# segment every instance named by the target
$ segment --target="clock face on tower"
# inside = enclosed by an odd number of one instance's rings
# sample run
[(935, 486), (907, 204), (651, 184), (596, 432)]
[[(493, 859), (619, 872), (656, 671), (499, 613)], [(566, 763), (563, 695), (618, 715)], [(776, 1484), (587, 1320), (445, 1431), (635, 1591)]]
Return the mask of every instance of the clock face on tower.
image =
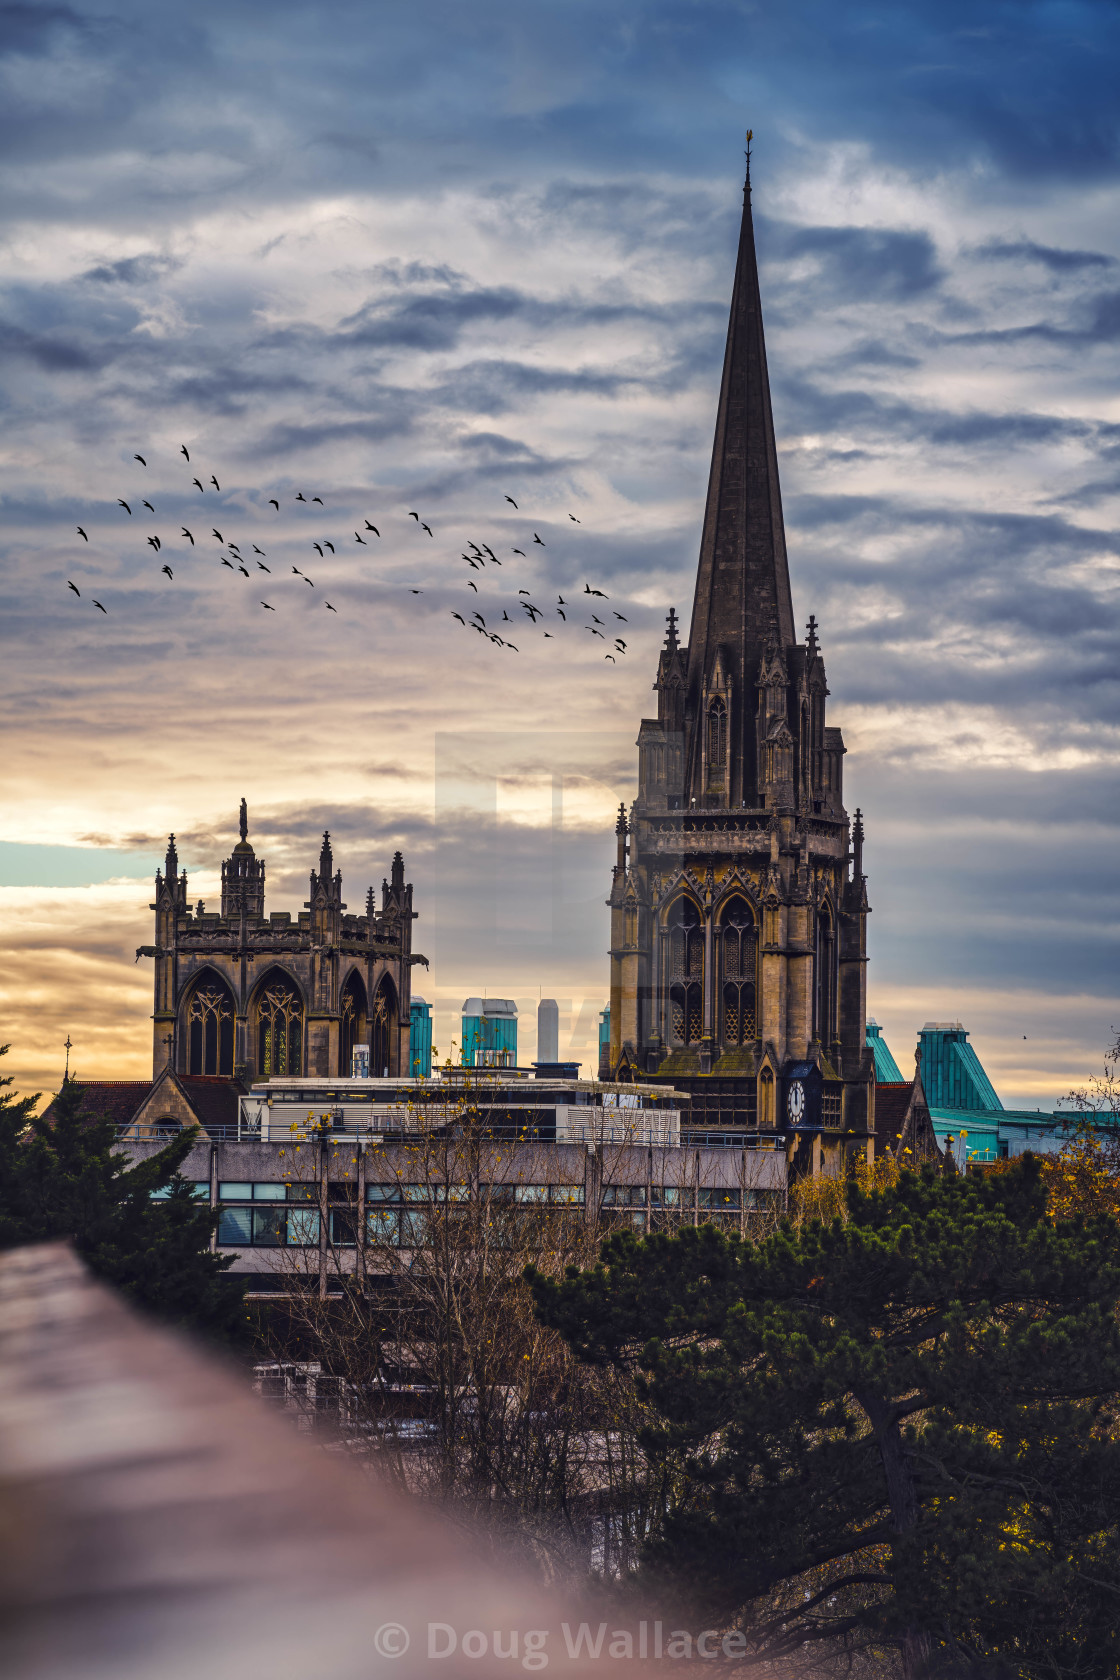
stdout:
[(787, 1096), (787, 1113), (791, 1122), (797, 1124), (802, 1118), (805, 1107), (805, 1089), (803, 1083), (799, 1080), (793, 1080), (789, 1086)]

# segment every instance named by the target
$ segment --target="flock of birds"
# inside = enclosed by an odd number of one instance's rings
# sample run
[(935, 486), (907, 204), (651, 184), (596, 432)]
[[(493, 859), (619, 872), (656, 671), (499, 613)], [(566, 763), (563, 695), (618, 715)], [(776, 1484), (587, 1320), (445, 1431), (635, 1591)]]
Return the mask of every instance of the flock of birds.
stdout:
[[(479, 579), (464, 577), (465, 588), (480, 600), (472, 609), (449, 614), (463, 628), (475, 631), (496, 647), (520, 653), (521, 647), (510, 638), (513, 632), (551, 639), (562, 633), (557, 619), (567, 626), (578, 622), (577, 605), (593, 621), (581, 627), (612, 646), (603, 659), (613, 663), (627, 652), (627, 644), (611, 620), (627, 624), (625, 615), (608, 605), (609, 595), (585, 581), (582, 593), (570, 601), (561, 594), (544, 606), (534, 600), (532, 588), (518, 586), (515, 596), (499, 599), (487, 618), (481, 610)], [(195, 551), (200, 543), (215, 541), (220, 565), (248, 579), (264, 574), (274, 581), (265, 590), (272, 595), (283, 576), (302, 580), (311, 590), (317, 587), (314, 579), (293, 563), (290, 574), (277, 574), (268, 563), (269, 552), (251, 541), (245, 550), (213, 524), (207, 536), (203, 522), (181, 525), (179, 539)], [(468, 541), (460, 558), (473, 573), (480, 573), (489, 597), (493, 582), (505, 593), (503, 561), (487, 542)], [(164, 537), (154, 532), (145, 539), (168, 582), (174, 582), (175, 572), (164, 550)], [(156, 508), (146, 496), (117, 497), (117, 505), (131, 521), (144, 508), (156, 519)], [(354, 544), (371, 548), (371, 538), (381, 541), (381, 529), (363, 515), (362, 529), (353, 531)], [(206, 485), (196, 473), (189, 483), (201, 496), (222, 494), (218, 478), (210, 473)], [(322, 560), (339, 554), (335, 542), (321, 535), (308, 543)], [(435, 532), (418, 510), (408, 510), (405, 517), (415, 522), (413, 529), (435, 542)], [(531, 543), (525, 537), (526, 548), (512, 547), (511, 554), (526, 562), (533, 546), (547, 547), (539, 532), (533, 530)], [(322, 496), (298, 493), (291, 499), (309, 510), (326, 507)], [(227, 528), (238, 512), (229, 506), (216, 515)], [(87, 597), (93, 608), (108, 616), (108, 609), (90, 592)], [(68, 578), (68, 588), (80, 599), (87, 600), (78, 584)], [(281, 517), (281, 501), (274, 495), (266, 503)], [(268, 613), (278, 610), (271, 601), (261, 598), (258, 605)], [(149, 459), (137, 452), (132, 459), (146, 471)], [(190, 452), (184, 443), (179, 452), (188, 468), (191, 464)], [(507, 493), (503, 501), (520, 514), (519, 503)], [(87, 544), (91, 541), (85, 527), (77, 525), (77, 533)], [(337, 615), (339, 609), (323, 596), (324, 609)], [(425, 594), (424, 588), (409, 586), (411, 595)], [(600, 604), (609, 618), (600, 618), (594, 609)], [(577, 526), (582, 522), (571, 512), (567, 518)], [(546, 620), (556, 628), (542, 628)]]

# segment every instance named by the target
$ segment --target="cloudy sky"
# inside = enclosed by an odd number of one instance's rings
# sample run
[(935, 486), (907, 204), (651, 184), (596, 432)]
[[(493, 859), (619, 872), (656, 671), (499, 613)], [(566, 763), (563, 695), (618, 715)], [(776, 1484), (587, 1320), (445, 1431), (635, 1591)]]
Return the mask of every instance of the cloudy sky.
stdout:
[[(197, 896), (212, 902), (244, 794), (274, 907), (296, 910), (328, 826), (352, 910), (403, 848), (442, 1049), (468, 991), (517, 997), (529, 1055), (538, 994), (561, 1001), (563, 1037), (588, 1064), (607, 984), (606, 897), (616, 802), (633, 794), (636, 722), (647, 711), (665, 609), (690, 605), (737, 229), (744, 129), (753, 126), (756, 221), (795, 605), (820, 619), (834, 721), (845, 727), (847, 802), (865, 809), (872, 920), (869, 1002), (904, 1068), (925, 1020), (961, 1018), (1007, 1103), (1049, 1104), (1100, 1061), (1117, 1007), (1118, 516), (1120, 512), (1120, 178), (1116, 98), (1120, 13), (1104, 4), (547, 0), (156, 3), (0, 5), (0, 341), (3, 351), (0, 841), (0, 1032), (21, 1085), (57, 1082), (66, 1035), (85, 1076), (141, 1077), (150, 1063), (150, 965), (132, 953), (151, 938), (150, 877), (174, 828)], [(580, 611), (528, 626), (518, 590), (552, 611), (591, 583), (627, 621), (614, 665)], [(503, 649), (453, 619), (474, 610), (518, 626)], [(473, 541), (502, 559), (475, 572), (460, 557)]]

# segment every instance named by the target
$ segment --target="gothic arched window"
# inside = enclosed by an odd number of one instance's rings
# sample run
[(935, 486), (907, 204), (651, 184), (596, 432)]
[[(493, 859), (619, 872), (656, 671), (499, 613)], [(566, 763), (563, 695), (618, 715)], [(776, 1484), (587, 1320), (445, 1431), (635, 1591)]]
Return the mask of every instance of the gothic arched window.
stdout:
[(726, 1046), (743, 1046), (756, 1038), (757, 925), (751, 908), (744, 898), (738, 896), (730, 900), (723, 912), (721, 924), (723, 983), (723, 1039)]
[(830, 1045), (836, 1037), (836, 959), (834, 930), (830, 911), (827, 905), (822, 907), (818, 915), (815, 960), (814, 1035), (824, 1045)]
[(397, 1023), (397, 999), (391, 980), (385, 975), (376, 989), (371, 1012), (372, 1041), (371, 1046), (371, 1074), (375, 1077), (387, 1077), (392, 1067), (392, 1050), (393, 1038)]
[(293, 983), (277, 973), (267, 979), (257, 999), (258, 1043), (258, 1075), (263, 1078), (300, 1076), (302, 1070), (303, 1005), (299, 994)]
[(339, 1072), (341, 1077), (350, 1077), (352, 1069), (352, 1054), (355, 1047), (365, 1042), (366, 1034), (366, 992), (360, 977), (353, 971), (343, 987), (340, 1003)]
[(708, 758), (709, 768), (713, 771), (723, 770), (727, 755), (727, 717), (725, 705), (721, 699), (715, 699), (708, 710)]
[(680, 898), (672, 907), (669, 926), (670, 958), (670, 1024), (673, 1041), (679, 1045), (699, 1044), (703, 1034), (704, 934), (700, 911), (690, 898)]
[(234, 1004), (229, 988), (212, 972), (201, 979), (191, 994), (186, 1013), (188, 1040), (187, 1071), (194, 1075), (223, 1075), (229, 1077), (233, 1074)]

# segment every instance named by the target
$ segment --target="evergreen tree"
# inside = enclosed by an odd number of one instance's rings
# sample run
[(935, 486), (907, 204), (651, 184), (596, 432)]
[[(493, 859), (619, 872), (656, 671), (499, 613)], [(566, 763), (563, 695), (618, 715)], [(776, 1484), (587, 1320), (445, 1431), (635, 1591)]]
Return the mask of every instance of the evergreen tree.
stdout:
[(116, 1149), (113, 1120), (85, 1112), (81, 1087), (67, 1079), (55, 1100), (50, 1120), (35, 1115), (37, 1096), (18, 1098), (11, 1092), (12, 1078), (0, 1078), (0, 1249), (60, 1239), (71, 1240), (92, 1271), (161, 1319), (227, 1344), (240, 1340), (246, 1322), (241, 1284), (223, 1275), (232, 1261), (208, 1251), (217, 1216), (197, 1200), (179, 1170), (197, 1135), (198, 1127), (187, 1129), (147, 1160), (134, 1162)]
[(847, 1218), (782, 1230), (758, 1243), (726, 1237), (710, 1226), (669, 1236), (613, 1235), (598, 1267), (557, 1282), (531, 1275), (539, 1311), (586, 1359), (640, 1369), (660, 1422), (645, 1435), (646, 1449), (679, 1469), (665, 1523), (647, 1547), (646, 1573), (676, 1587), (691, 1604), (747, 1631), (758, 1653), (892, 1649), (904, 1675), (1098, 1676), (1119, 1671), (1115, 1610), (1120, 1592), (1120, 1449), (1114, 1406), (1120, 1382), (1120, 1237), (1114, 1219), (1050, 1219), (1038, 1161), (1026, 1156), (998, 1175), (947, 1176), (935, 1166), (905, 1172), (890, 1190), (847, 1187)]

